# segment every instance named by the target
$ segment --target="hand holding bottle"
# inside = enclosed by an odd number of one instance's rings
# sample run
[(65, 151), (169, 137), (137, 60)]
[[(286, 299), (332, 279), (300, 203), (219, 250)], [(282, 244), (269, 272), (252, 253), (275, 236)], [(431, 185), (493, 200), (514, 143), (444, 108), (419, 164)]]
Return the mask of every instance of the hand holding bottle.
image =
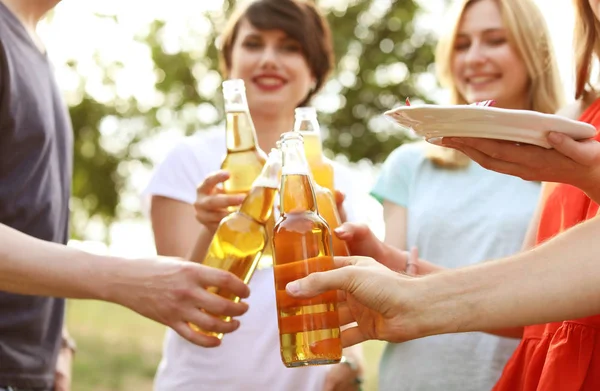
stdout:
[(196, 219), (208, 229), (212, 233), (214, 233), (222, 219), (231, 213), (227, 208), (232, 206), (237, 207), (241, 204), (245, 197), (245, 194), (234, 194), (232, 195), (224, 194), (223, 190), (218, 185), (226, 181), (230, 176), (228, 172), (224, 170), (220, 170), (206, 177), (197, 189), (197, 198), (194, 204), (196, 212)]
[(337, 269), (311, 274), (301, 279), (287, 284), (286, 291), (289, 295), (298, 300), (306, 300), (332, 290), (341, 290), (346, 302), (340, 303), (340, 321), (342, 325), (357, 322), (357, 325), (343, 330), (341, 335), (343, 347), (351, 346), (370, 339), (378, 339), (393, 342), (402, 342), (423, 336), (435, 334), (429, 330), (421, 327), (424, 323), (420, 312), (418, 284), (419, 280), (391, 270), (370, 258), (353, 256), (351, 257), (335, 257), (334, 262)]

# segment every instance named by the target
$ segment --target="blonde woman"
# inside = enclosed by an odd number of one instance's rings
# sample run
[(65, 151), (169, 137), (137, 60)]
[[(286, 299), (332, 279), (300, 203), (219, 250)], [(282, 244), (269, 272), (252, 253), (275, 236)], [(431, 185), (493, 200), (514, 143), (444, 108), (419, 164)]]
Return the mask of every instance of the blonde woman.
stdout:
[[(455, 268), (480, 262), (486, 259), (503, 257), (519, 251), (522, 245), (540, 193), (540, 184), (485, 170), (459, 151), (431, 145), (423, 142), (401, 146), (389, 156), (372, 193), (383, 203), (386, 228), (385, 243), (401, 249), (417, 247), (424, 261), (419, 263), (419, 273), (426, 273), (438, 268)], [(438, 75), (442, 85), (450, 90), (452, 104), (465, 104), (488, 99), (495, 99), (497, 107), (554, 113), (560, 106), (563, 98), (557, 65), (543, 16), (532, 0), (463, 0), (456, 3), (454, 22), (439, 42), (436, 55)], [(500, 336), (478, 333), (437, 336), (405, 343), (388, 345), (381, 360), (379, 385), (381, 390), (490, 390), (497, 381), (505, 364), (518, 344), (518, 339), (523, 329), (503, 330)]]

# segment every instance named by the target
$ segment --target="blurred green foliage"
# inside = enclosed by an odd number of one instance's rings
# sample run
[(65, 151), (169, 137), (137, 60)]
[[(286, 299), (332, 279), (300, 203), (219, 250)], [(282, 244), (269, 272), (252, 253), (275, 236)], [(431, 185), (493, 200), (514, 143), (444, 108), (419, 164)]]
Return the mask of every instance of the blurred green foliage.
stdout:
[[(80, 76), (78, 98), (72, 99), (70, 108), (75, 134), (75, 150), (72, 235), (80, 239), (90, 218), (101, 221), (105, 228), (116, 218), (123, 218), (134, 212), (123, 203), (124, 195), (132, 192), (130, 176), (140, 164), (152, 165), (143, 149), (144, 143), (168, 129), (179, 129), (184, 135), (221, 123), (223, 114), (219, 91), (220, 77), (217, 71), (218, 64), (215, 44), (226, 17), (234, 6), (236, 0), (224, 0), (222, 11), (198, 15), (198, 25), (209, 26), (205, 29), (190, 29), (175, 48), (168, 44), (168, 25), (158, 19), (137, 36), (137, 40), (150, 51), (155, 77), (153, 98), (141, 103), (138, 97), (121, 98), (118, 92), (117, 77), (122, 66), (118, 61), (108, 62), (98, 55), (95, 59), (103, 75), (102, 82), (110, 98), (97, 100), (88, 91), (85, 78)], [(324, 131), (324, 144), (328, 155), (344, 154), (351, 162), (367, 159), (374, 163), (382, 162), (392, 150), (407, 140), (407, 136), (382, 117), (382, 113), (409, 98), (415, 101), (429, 101), (427, 92), (419, 90), (419, 80), (422, 75), (431, 75), (434, 39), (429, 31), (419, 31), (414, 22), (420, 11), (418, 3), (412, 0), (345, 0), (330, 8), (323, 8), (332, 27), (337, 63), (336, 69), (322, 94), (329, 98), (327, 107), (320, 108), (318, 98), (314, 103), (321, 112), (320, 118)], [(67, 64), (75, 75), (80, 74), (77, 61)], [(117, 22), (119, 18), (99, 15)]]

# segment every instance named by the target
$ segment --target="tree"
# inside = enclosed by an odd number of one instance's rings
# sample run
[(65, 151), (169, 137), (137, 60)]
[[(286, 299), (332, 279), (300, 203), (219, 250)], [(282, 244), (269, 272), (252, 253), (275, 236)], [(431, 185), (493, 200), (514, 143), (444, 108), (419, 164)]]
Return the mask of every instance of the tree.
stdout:
[[(90, 217), (107, 226), (116, 218), (122, 218), (136, 212), (127, 207), (126, 197), (131, 198), (131, 178), (141, 164), (149, 167), (152, 163), (145, 155), (143, 145), (168, 128), (176, 128), (187, 134), (219, 124), (224, 114), (218, 87), (220, 83), (215, 42), (228, 14), (235, 4), (235, 0), (224, 0), (222, 12), (208, 12), (197, 16), (197, 24), (205, 26), (204, 30), (190, 28), (174, 47), (167, 47), (167, 38), (170, 26), (161, 20), (154, 21), (138, 38), (138, 42), (148, 48), (155, 76), (153, 102), (149, 104), (133, 96), (123, 97), (118, 95), (118, 76), (123, 64), (118, 61), (107, 62), (98, 54), (96, 61), (103, 75), (103, 84), (111, 93), (108, 99), (98, 100), (87, 91), (85, 78), (79, 77), (78, 99), (73, 100), (70, 109), (75, 135), (75, 165), (73, 192), (73, 235), (82, 237)], [(413, 0), (388, 1), (378, 0), (347, 0), (323, 9), (332, 27), (337, 64), (334, 74), (314, 104), (323, 112), (320, 118), (324, 129), (324, 143), (328, 154), (343, 154), (351, 161), (367, 159), (374, 163), (381, 162), (393, 149), (408, 140), (407, 136), (381, 116), (383, 112), (404, 101), (406, 97), (416, 100), (428, 101), (427, 94), (419, 88), (419, 78), (429, 72), (433, 57), (433, 36), (428, 32), (416, 31), (414, 20), (419, 13), (419, 4)], [(79, 74), (78, 62), (72, 61), (66, 66), (75, 74)]]

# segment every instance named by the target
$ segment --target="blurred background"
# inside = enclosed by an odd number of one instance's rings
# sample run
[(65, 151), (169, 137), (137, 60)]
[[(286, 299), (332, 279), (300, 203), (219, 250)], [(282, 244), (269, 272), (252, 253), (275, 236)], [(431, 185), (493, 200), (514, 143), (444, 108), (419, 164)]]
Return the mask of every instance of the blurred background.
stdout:
[[(222, 125), (224, 116), (215, 43), (235, 0), (190, 1), (128, 0), (63, 0), (39, 28), (56, 69), (58, 80), (69, 105), (75, 133), (75, 155), (70, 245), (94, 252), (133, 257), (155, 254), (151, 232), (140, 194), (152, 173), (152, 169), (182, 137)], [(449, 0), (319, 0), (318, 4), (327, 15), (333, 31), (337, 63), (336, 71), (315, 102), (323, 129), (325, 151), (328, 156), (350, 166), (366, 189), (370, 188), (381, 162), (399, 145), (413, 139), (380, 116), (384, 111), (404, 102), (407, 96), (413, 102), (444, 103), (446, 96), (436, 83), (433, 50)], [(74, 365), (74, 391), (92, 391), (151, 390), (153, 376), (160, 358), (164, 328), (118, 306), (90, 301), (70, 301), (68, 313), (68, 327), (80, 346)], [(569, 0), (538, 0), (551, 28), (567, 93), (572, 96), (571, 45), (573, 14)], [(376, 375), (381, 343), (372, 342), (365, 345), (369, 368), (365, 390), (377, 390)], [(371, 225), (378, 235), (384, 235), (377, 204), (365, 196), (365, 202), (373, 209)]]

